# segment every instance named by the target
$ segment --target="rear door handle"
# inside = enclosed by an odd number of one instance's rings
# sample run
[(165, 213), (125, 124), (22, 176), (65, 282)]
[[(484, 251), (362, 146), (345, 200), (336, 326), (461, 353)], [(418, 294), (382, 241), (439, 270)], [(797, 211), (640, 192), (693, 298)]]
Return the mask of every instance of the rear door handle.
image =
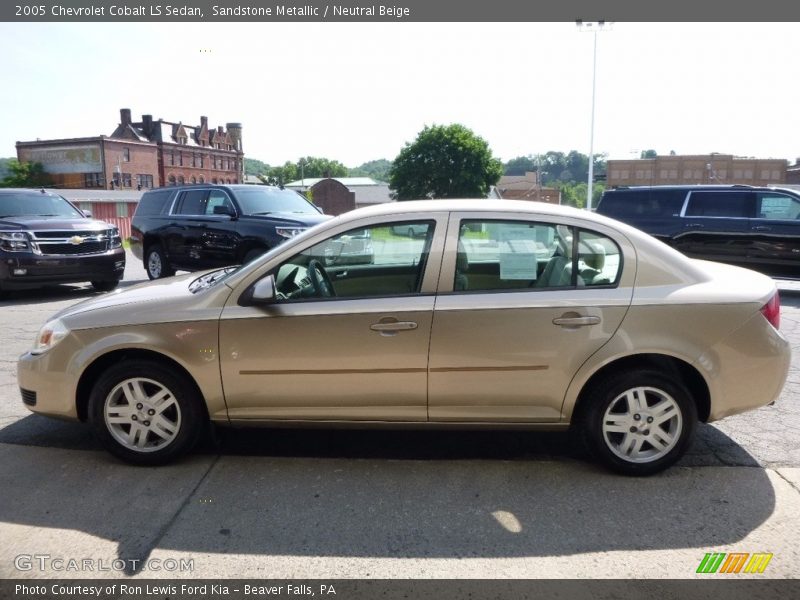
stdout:
[(395, 335), (400, 331), (407, 331), (416, 329), (419, 325), (415, 322), (405, 321), (391, 321), (387, 322), (381, 322), (370, 325), (370, 330), (378, 332), (382, 335), (388, 336)]
[(685, 225), (686, 230), (687, 229), (700, 229), (704, 228), (704, 225), (699, 223), (689, 223)]
[(767, 232), (771, 231), (771, 227), (761, 225), (763, 226), (756, 226), (752, 227), (753, 232), (754, 231), (761, 232)]
[(567, 328), (589, 326), (598, 324), (601, 322), (601, 318), (597, 316), (591, 316), (569, 317), (563, 316), (552, 320), (553, 324)]

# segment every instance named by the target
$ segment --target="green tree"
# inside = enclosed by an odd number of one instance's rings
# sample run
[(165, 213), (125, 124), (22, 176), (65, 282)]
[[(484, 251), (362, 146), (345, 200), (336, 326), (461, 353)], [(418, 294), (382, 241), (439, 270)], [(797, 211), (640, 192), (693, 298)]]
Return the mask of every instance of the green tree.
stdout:
[(346, 177), (350, 171), (343, 164), (338, 161), (325, 158), (307, 156), (301, 158), (294, 162), (288, 161), (281, 166), (271, 167), (266, 175), (265, 181), (272, 185), (284, 185), (302, 178), (309, 179), (325, 177), (326, 172), (331, 177)]
[(446, 126), (426, 126), (418, 135), (414, 143), (407, 143), (394, 161), (388, 181), (398, 200), (421, 198), (483, 198), (487, 196), (490, 186), (496, 184), (503, 172), (503, 164), (493, 157), (487, 142), (462, 125), (453, 124)]
[(259, 176), (268, 176), (271, 167), (267, 164), (259, 160), (251, 158), (244, 158), (244, 166), (245, 174)]
[(0, 180), (4, 179), (10, 172), (8, 165), (10, 161), (17, 160), (13, 158), (0, 158)]
[(652, 149), (648, 149), (648, 150), (641, 151), (640, 156), (641, 159), (652, 159), (657, 157), (657, 153), (656, 150)]
[(388, 182), (389, 178), (389, 172), (393, 163), (386, 159), (378, 159), (376, 160), (368, 161), (357, 167), (350, 169), (349, 175), (353, 177), (370, 177), (377, 181)]
[(9, 173), (0, 183), (0, 187), (33, 187), (46, 186), (51, 184), (51, 180), (48, 174), (45, 172), (42, 164), (37, 162), (33, 163), (20, 162), (15, 159), (8, 160), (7, 166)]
[(527, 172), (538, 171), (534, 156), (529, 155), (516, 157), (506, 162), (504, 166), (504, 175), (511, 176), (522, 176)]

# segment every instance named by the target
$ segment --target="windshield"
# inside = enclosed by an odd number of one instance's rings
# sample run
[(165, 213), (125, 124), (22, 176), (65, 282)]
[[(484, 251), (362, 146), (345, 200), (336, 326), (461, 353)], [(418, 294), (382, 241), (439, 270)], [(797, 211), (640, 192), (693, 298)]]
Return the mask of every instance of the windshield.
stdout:
[(253, 185), (253, 189), (239, 189), (234, 192), (244, 214), (249, 215), (280, 213), (319, 214), (312, 204), (299, 194), (290, 190), (270, 189)]
[(84, 216), (63, 198), (54, 194), (44, 193), (0, 193), (0, 217), (39, 216), (48, 216), (72, 218), (83, 218)]

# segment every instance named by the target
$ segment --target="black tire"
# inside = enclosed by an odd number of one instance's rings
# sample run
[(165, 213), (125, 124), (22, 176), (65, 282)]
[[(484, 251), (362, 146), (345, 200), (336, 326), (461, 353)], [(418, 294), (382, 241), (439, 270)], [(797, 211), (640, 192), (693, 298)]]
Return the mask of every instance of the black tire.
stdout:
[(243, 259), (242, 264), (247, 264), (255, 260), (269, 250), (265, 248), (256, 248), (252, 249), (245, 254)]
[[(191, 450), (197, 442), (206, 424), (206, 413), (202, 405), (203, 400), (199, 395), (194, 384), (183, 375), (152, 361), (132, 359), (121, 361), (105, 371), (94, 386), (90, 394), (88, 410), (89, 421), (97, 438), (110, 453), (127, 462), (138, 465), (160, 465), (173, 461)], [(123, 387), (123, 383), (130, 384), (137, 381), (144, 393), (143, 404), (128, 402), (128, 394)], [(109, 419), (125, 420), (124, 412), (132, 414), (127, 423), (111, 424), (106, 417), (108, 407)], [(150, 392), (159, 392), (159, 386), (169, 394), (163, 396), (161, 409), (157, 404), (158, 393), (148, 396)], [(174, 430), (164, 429), (160, 423), (163, 416), (164, 422), (174, 426)], [(121, 439), (131, 435), (135, 444), (126, 444)], [(163, 433), (157, 434), (159, 430), (169, 434), (169, 441)], [(134, 425), (138, 431), (133, 433)]]
[(158, 243), (148, 247), (144, 257), (144, 266), (150, 280), (173, 276), (176, 271), (171, 267), (162, 247)]
[[(625, 475), (642, 476), (654, 474), (667, 468), (679, 460), (691, 445), (698, 421), (696, 404), (689, 391), (676, 377), (652, 369), (638, 369), (610, 376), (596, 384), (585, 399), (578, 421), (589, 454), (611, 469)], [(653, 409), (661, 402), (662, 409)]]
[(100, 280), (98, 281), (92, 281), (91, 284), (96, 291), (105, 292), (111, 291), (116, 288), (119, 284), (119, 280)]

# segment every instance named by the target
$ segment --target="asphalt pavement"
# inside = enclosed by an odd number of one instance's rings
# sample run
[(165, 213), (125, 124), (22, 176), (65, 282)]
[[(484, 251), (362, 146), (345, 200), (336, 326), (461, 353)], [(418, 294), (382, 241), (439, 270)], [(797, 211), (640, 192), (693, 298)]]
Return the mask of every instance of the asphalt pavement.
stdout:
[[(794, 357), (789, 380), (778, 404), (700, 427), (694, 447), (677, 466), (658, 476), (641, 479), (617, 476), (586, 460), (570, 434), (516, 432), (271, 430), (224, 431), (177, 464), (155, 469), (127, 466), (101, 450), (85, 426), (33, 416), (21, 403), (15, 377), (16, 358), (30, 347), (40, 326), (57, 310), (97, 294), (88, 286), (60, 286), (45, 290), (10, 293), (0, 305), (0, 577), (405, 578), (628, 578), (692, 578), (706, 552), (768, 552), (775, 555), (761, 577), (799, 577), (800, 553), (794, 543), (800, 533), (800, 358), (800, 283), (782, 283), (782, 330), (792, 342)], [(147, 280), (141, 264), (130, 255), (123, 286)]]

